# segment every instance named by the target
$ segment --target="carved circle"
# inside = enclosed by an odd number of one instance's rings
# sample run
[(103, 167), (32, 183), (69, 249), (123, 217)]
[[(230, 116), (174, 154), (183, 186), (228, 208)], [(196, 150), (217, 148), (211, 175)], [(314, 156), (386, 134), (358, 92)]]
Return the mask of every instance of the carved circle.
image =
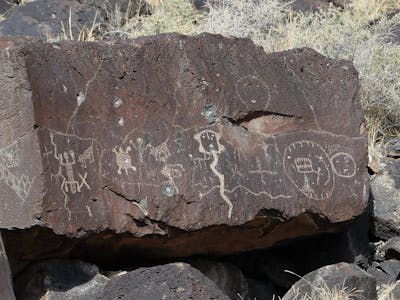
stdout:
[(243, 77), (236, 82), (236, 92), (239, 97), (240, 101), (244, 104), (255, 103), (258, 101), (265, 101), (265, 106), (267, 106), (270, 99), (270, 94), (269, 87), (258, 77), (253, 75), (249, 75)]
[(344, 152), (339, 152), (337, 153), (331, 157), (331, 163), (333, 170), (334, 173), (338, 176), (346, 178), (350, 178), (356, 175), (356, 164), (353, 157), (349, 154)]
[(285, 148), (283, 157), (284, 161), (284, 169), (289, 178), (299, 191), (311, 199), (320, 200), (329, 198), (332, 194), (334, 187), (334, 179), (332, 174), (331, 165), (327, 154), (323, 148), (318, 144), (312, 141), (306, 140), (294, 142)]

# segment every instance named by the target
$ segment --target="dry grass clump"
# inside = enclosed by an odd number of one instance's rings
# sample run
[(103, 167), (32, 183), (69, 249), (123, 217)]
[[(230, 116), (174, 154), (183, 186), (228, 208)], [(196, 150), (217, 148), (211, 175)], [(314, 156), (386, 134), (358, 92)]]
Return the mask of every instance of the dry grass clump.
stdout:
[(220, 4), (209, 4), (210, 12), (199, 29), (215, 33), (251, 38), (268, 52), (278, 51), (301, 47), (310, 47), (331, 58), (351, 60), (354, 64), (359, 73), (361, 84), (361, 99), (370, 132), (370, 140), (372, 145), (378, 139), (400, 134), (400, 45), (389, 44), (385, 41), (395, 25), (400, 23), (400, 14), (388, 18), (387, 13), (400, 6), (400, 0), (353, 0), (345, 10), (332, 6), (326, 11), (307, 14), (291, 11), (289, 7), (278, 1), (257, 1), (221, 0)]
[[(130, 38), (142, 36), (159, 34), (167, 32), (178, 32), (190, 35), (198, 33), (197, 27), (202, 18), (202, 13), (196, 10), (192, 3), (187, 0), (147, 0), (146, 2), (150, 9), (151, 14), (140, 14), (140, 10), (132, 11), (132, 0), (125, 13), (121, 13), (119, 6), (106, 9), (109, 21), (103, 34), (107, 34), (115, 32), (124, 34)], [(143, 1), (137, 0), (138, 4), (136, 7), (141, 7)]]

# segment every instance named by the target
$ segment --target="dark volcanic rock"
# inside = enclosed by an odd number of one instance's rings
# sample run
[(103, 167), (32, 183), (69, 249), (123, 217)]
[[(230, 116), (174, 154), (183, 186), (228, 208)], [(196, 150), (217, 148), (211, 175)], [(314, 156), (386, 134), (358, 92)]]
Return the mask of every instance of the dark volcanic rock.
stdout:
[[(8, 104), (10, 113), (0, 120), (0, 126), (19, 127), (20, 123), (11, 112), (22, 99), (29, 102), (31, 89), (34, 114), (21, 119), (31, 127), (23, 129), (31, 133), (20, 138), (11, 134), (0, 150), (11, 159), (1, 165), (2, 204), (9, 210), (0, 219), (3, 228), (26, 227), (36, 225), (52, 229), (55, 233), (83, 239), (81, 246), (94, 256), (110, 255), (130, 248), (144, 256), (186, 256), (198, 253), (229, 253), (271, 246), (282, 240), (341, 229), (341, 224), (361, 214), (367, 205), (368, 186), (366, 137), (360, 133), (363, 120), (358, 99), (357, 73), (349, 62), (328, 60), (313, 50), (305, 49), (267, 55), (248, 40), (209, 35), (191, 37), (169, 34), (116, 43), (88, 43), (30, 44), (24, 51), (30, 86), (22, 98)], [(109, 230), (126, 234), (109, 248)], [(20, 207), (27, 207), (30, 214), (23, 220), (10, 216), (21, 212)], [(9, 84), (2, 83), (3, 89), (16, 90), (14, 78)], [(12, 47), (3, 47), (2, 58), (15, 51)], [(91, 251), (103, 247), (108, 251)]]
[(104, 289), (104, 294), (98, 294), (97, 298), (88, 298), (88, 300), (93, 299), (140, 299), (144, 300), (161, 299), (179, 299), (184, 300), (188, 299), (221, 300), (229, 300), (230, 298), (222, 293), (213, 282), (197, 270), (184, 263), (174, 263), (150, 268), (142, 268), (126, 273), (114, 276)]
[[(102, 292), (102, 290), (109, 280), (99, 273), (99, 269), (94, 265), (80, 261), (74, 260), (49, 260), (33, 264), (21, 273), (15, 280), (15, 288), (17, 299), (25, 300), (32, 299), (60, 300), (67, 299), (86, 299), (91, 296), (93, 297)], [(40, 298), (45, 295), (45, 298)]]
[(13, 290), (12, 277), (10, 268), (8, 260), (3, 243), (2, 237), (0, 232), (0, 299), (8, 300), (12, 300), (15, 299), (14, 291)]
[(190, 261), (190, 265), (199, 270), (217, 285), (218, 288), (220, 289), (233, 300), (249, 299), (249, 290), (247, 282), (240, 269), (237, 267), (229, 263), (216, 262), (203, 259), (195, 259)]
[(334, 289), (341, 290), (346, 290), (347, 292), (352, 294), (350, 299), (359, 300), (372, 300), (377, 299), (376, 286), (376, 280), (370, 275), (355, 265), (354, 264), (338, 263), (338, 264), (326, 266), (321, 268), (306, 275), (295, 284), (292, 287), (285, 295), (282, 300), (300, 299), (307, 296), (311, 299), (322, 299), (321, 296), (325, 294), (319, 292), (319, 290), (324, 288), (333, 291)]
[(390, 239), (382, 246), (381, 250), (384, 252), (385, 259), (395, 259), (400, 260), (400, 237), (394, 237)]
[(80, 32), (85, 28), (90, 28), (95, 20), (96, 12), (95, 8), (87, 5), (81, 1), (75, 0), (70, 1), (60, 0), (37, 0), (35, 1), (26, 3), (22, 5), (14, 7), (9, 13), (4, 21), (0, 22), (0, 34), (5, 35), (15, 35), (32, 36), (46, 40), (56, 39), (63, 34), (63, 28), (67, 38), (71, 39), (70, 31), (72, 33), (73, 39), (77, 39)]

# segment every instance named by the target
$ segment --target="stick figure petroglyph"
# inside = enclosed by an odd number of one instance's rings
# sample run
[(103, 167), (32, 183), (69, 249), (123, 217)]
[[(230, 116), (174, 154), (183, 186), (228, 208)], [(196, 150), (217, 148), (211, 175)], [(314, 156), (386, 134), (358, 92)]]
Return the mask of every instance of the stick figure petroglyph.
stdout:
[(90, 187), (87, 183), (87, 172), (85, 172), (83, 176), (78, 172), (78, 175), (81, 181), (81, 182), (75, 180), (74, 172), (73, 167), (76, 163), (75, 156), (75, 152), (72, 150), (59, 154), (59, 164), (65, 168), (67, 177), (63, 177), (63, 180), (61, 185), (61, 189), (67, 193), (71, 192), (73, 195), (77, 192), (81, 192), (84, 185), (90, 191)]
[(127, 146), (126, 150), (124, 151), (120, 145), (117, 152), (117, 147), (114, 147), (112, 151), (115, 153), (116, 157), (116, 161), (118, 168), (117, 174), (121, 175), (122, 173), (122, 169), (124, 170), (126, 175), (128, 175), (129, 168), (130, 169), (136, 172), (136, 167), (132, 165), (132, 161), (130, 155), (128, 154), (131, 150), (131, 146)]
[(229, 199), (225, 194), (225, 179), (224, 175), (216, 169), (219, 159), (220, 154), (226, 149), (220, 142), (221, 135), (212, 130), (207, 129), (200, 132), (194, 135), (194, 139), (198, 142), (199, 146), (198, 151), (203, 154), (203, 160), (210, 160), (211, 162), (209, 166), (212, 171), (219, 180), (219, 190), (221, 198), (225, 201), (228, 206), (228, 218), (231, 218), (232, 216), (233, 205)]

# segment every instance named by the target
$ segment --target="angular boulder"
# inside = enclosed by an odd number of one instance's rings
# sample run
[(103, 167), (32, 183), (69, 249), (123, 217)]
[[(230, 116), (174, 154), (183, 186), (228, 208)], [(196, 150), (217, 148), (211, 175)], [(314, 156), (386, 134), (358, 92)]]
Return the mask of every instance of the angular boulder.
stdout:
[[(3, 75), (0, 98), (6, 109), (0, 116), (0, 132), (7, 138), (1, 140), (0, 188), (4, 196), (0, 201), (5, 209), (0, 218), (1, 227), (6, 229), (31, 227), (33, 232), (47, 227), (58, 235), (78, 238), (70, 248), (98, 257), (128, 253), (128, 248), (142, 256), (160, 257), (183, 256), (204, 253), (230, 253), (268, 247), (287, 239), (339, 230), (342, 224), (361, 214), (368, 204), (367, 144), (359, 101), (357, 72), (349, 62), (329, 60), (311, 49), (304, 49), (268, 54), (248, 40), (205, 34), (189, 38), (175, 33), (112, 43), (89, 43), (65, 42), (54, 44), (30, 43), (21, 49), (5, 38), (0, 42), (2, 66), (8, 73)], [(20, 256), (36, 252), (28, 246)], [(24, 236), (27, 243), (29, 238), (38, 237), (39, 233)], [(6, 235), (12, 244), (13, 232)], [(103, 246), (108, 251), (96, 251)]]

